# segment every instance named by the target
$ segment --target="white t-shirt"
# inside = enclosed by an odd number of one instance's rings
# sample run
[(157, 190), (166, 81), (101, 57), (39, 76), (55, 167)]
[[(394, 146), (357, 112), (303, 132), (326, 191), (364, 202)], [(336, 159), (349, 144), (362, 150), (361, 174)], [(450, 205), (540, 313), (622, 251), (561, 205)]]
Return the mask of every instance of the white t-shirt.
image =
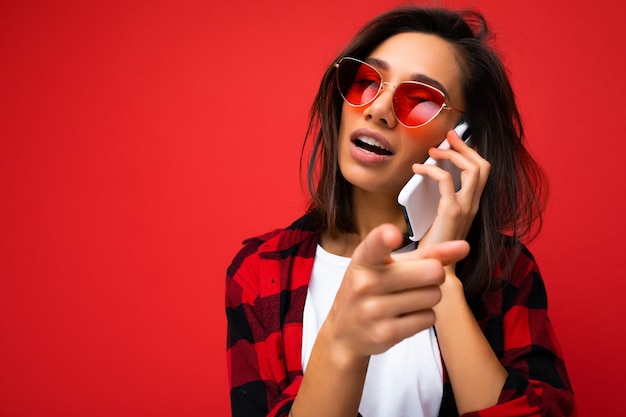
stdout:
[[(439, 411), (443, 390), (441, 357), (433, 328), (430, 328), (402, 341), (384, 353), (371, 356), (359, 409), (360, 414), (364, 417), (436, 417)], [(346, 269), (351, 259), (326, 252), (322, 247), (318, 245), (311, 279), (306, 298), (303, 321), (302, 365), (305, 370), (318, 332), (329, 311), (342, 280)]]

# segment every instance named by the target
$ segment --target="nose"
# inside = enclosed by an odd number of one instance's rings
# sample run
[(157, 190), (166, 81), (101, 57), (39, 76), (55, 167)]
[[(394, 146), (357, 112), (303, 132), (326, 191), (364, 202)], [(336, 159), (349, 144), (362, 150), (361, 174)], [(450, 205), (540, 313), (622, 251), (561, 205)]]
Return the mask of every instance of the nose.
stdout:
[(372, 103), (365, 109), (364, 114), (366, 118), (372, 120), (377, 123), (381, 123), (389, 128), (393, 128), (397, 123), (392, 107), (393, 105), (393, 97), (395, 90), (395, 86), (394, 86), (388, 82), (382, 82), (382, 90)]

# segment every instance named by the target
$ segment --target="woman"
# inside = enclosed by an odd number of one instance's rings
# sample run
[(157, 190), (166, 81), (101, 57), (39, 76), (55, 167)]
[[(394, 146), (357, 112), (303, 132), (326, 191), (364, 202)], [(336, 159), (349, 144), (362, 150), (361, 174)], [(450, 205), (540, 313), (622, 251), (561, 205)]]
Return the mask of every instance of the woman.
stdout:
[[(523, 130), (511, 87), (499, 58), (489, 45), (485, 20), (476, 12), (455, 13), (447, 10), (401, 7), (379, 16), (366, 25), (326, 71), (314, 104), (308, 136), (315, 140), (309, 164), (309, 186), (313, 200), (307, 213), (290, 226), (247, 241), (227, 271), (228, 356), (233, 416), (429, 416), (534, 415), (567, 416), (575, 414), (572, 390), (548, 316), (546, 294), (536, 263), (520, 240), (532, 238), (540, 223), (544, 192), (542, 173), (522, 144)], [(417, 246), (407, 239), (408, 228), (396, 197), (414, 173), (437, 180), (441, 196), (433, 224)], [(456, 191), (450, 174), (434, 165), (420, 164), (429, 157), (449, 161), (461, 170), (461, 188)], [(471, 128), (471, 147), (451, 129), (464, 120)], [(436, 149), (445, 136), (452, 149)]]

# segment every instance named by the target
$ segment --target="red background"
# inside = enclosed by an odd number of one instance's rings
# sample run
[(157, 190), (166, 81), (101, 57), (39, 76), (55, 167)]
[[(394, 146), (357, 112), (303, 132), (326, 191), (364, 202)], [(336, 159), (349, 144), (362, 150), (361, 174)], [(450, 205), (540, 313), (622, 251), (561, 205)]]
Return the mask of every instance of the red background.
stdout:
[[(1, 1), (0, 13), (0, 416), (228, 416), (225, 362), (224, 271), (243, 238), (288, 224), (306, 205), (298, 180), (298, 157), (310, 103), (324, 69), (361, 24), (396, 1), (319, 0), (314, 2), (162, 1)], [(619, 175), (624, 166), (623, 99), (626, 92), (621, 61), (625, 57), (621, 12), (608, 2), (467, 0), (442, 4), (478, 7), (491, 20), (515, 86), (526, 123), (530, 147), (550, 175), (552, 196), (542, 236), (530, 245), (541, 266), (549, 293), (551, 311), (578, 398), (581, 415), (615, 415), (622, 407), (624, 296), (623, 240), (626, 229), (622, 204), (626, 183)]]

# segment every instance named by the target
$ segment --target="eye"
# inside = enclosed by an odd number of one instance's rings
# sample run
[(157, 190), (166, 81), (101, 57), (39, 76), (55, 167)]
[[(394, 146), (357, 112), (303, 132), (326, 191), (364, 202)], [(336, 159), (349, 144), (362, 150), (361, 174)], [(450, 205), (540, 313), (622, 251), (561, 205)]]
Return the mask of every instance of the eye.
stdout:
[(418, 84), (410, 83), (404, 83), (398, 90), (399, 95), (405, 100), (411, 102), (415, 105), (426, 102), (433, 102), (435, 105), (439, 105), (444, 102), (444, 98), (434, 90)]
[(429, 121), (440, 111), (441, 107), (445, 100), (444, 96), (436, 90), (420, 83), (412, 82), (404, 82), (399, 85), (394, 96), (394, 110), (398, 118), (407, 125), (414, 126), (420, 125)]
[(381, 80), (379, 75), (371, 68), (365, 65), (361, 65), (355, 77), (353, 84), (358, 87), (362, 89), (371, 88), (375, 88), (377, 89), (380, 84)]

